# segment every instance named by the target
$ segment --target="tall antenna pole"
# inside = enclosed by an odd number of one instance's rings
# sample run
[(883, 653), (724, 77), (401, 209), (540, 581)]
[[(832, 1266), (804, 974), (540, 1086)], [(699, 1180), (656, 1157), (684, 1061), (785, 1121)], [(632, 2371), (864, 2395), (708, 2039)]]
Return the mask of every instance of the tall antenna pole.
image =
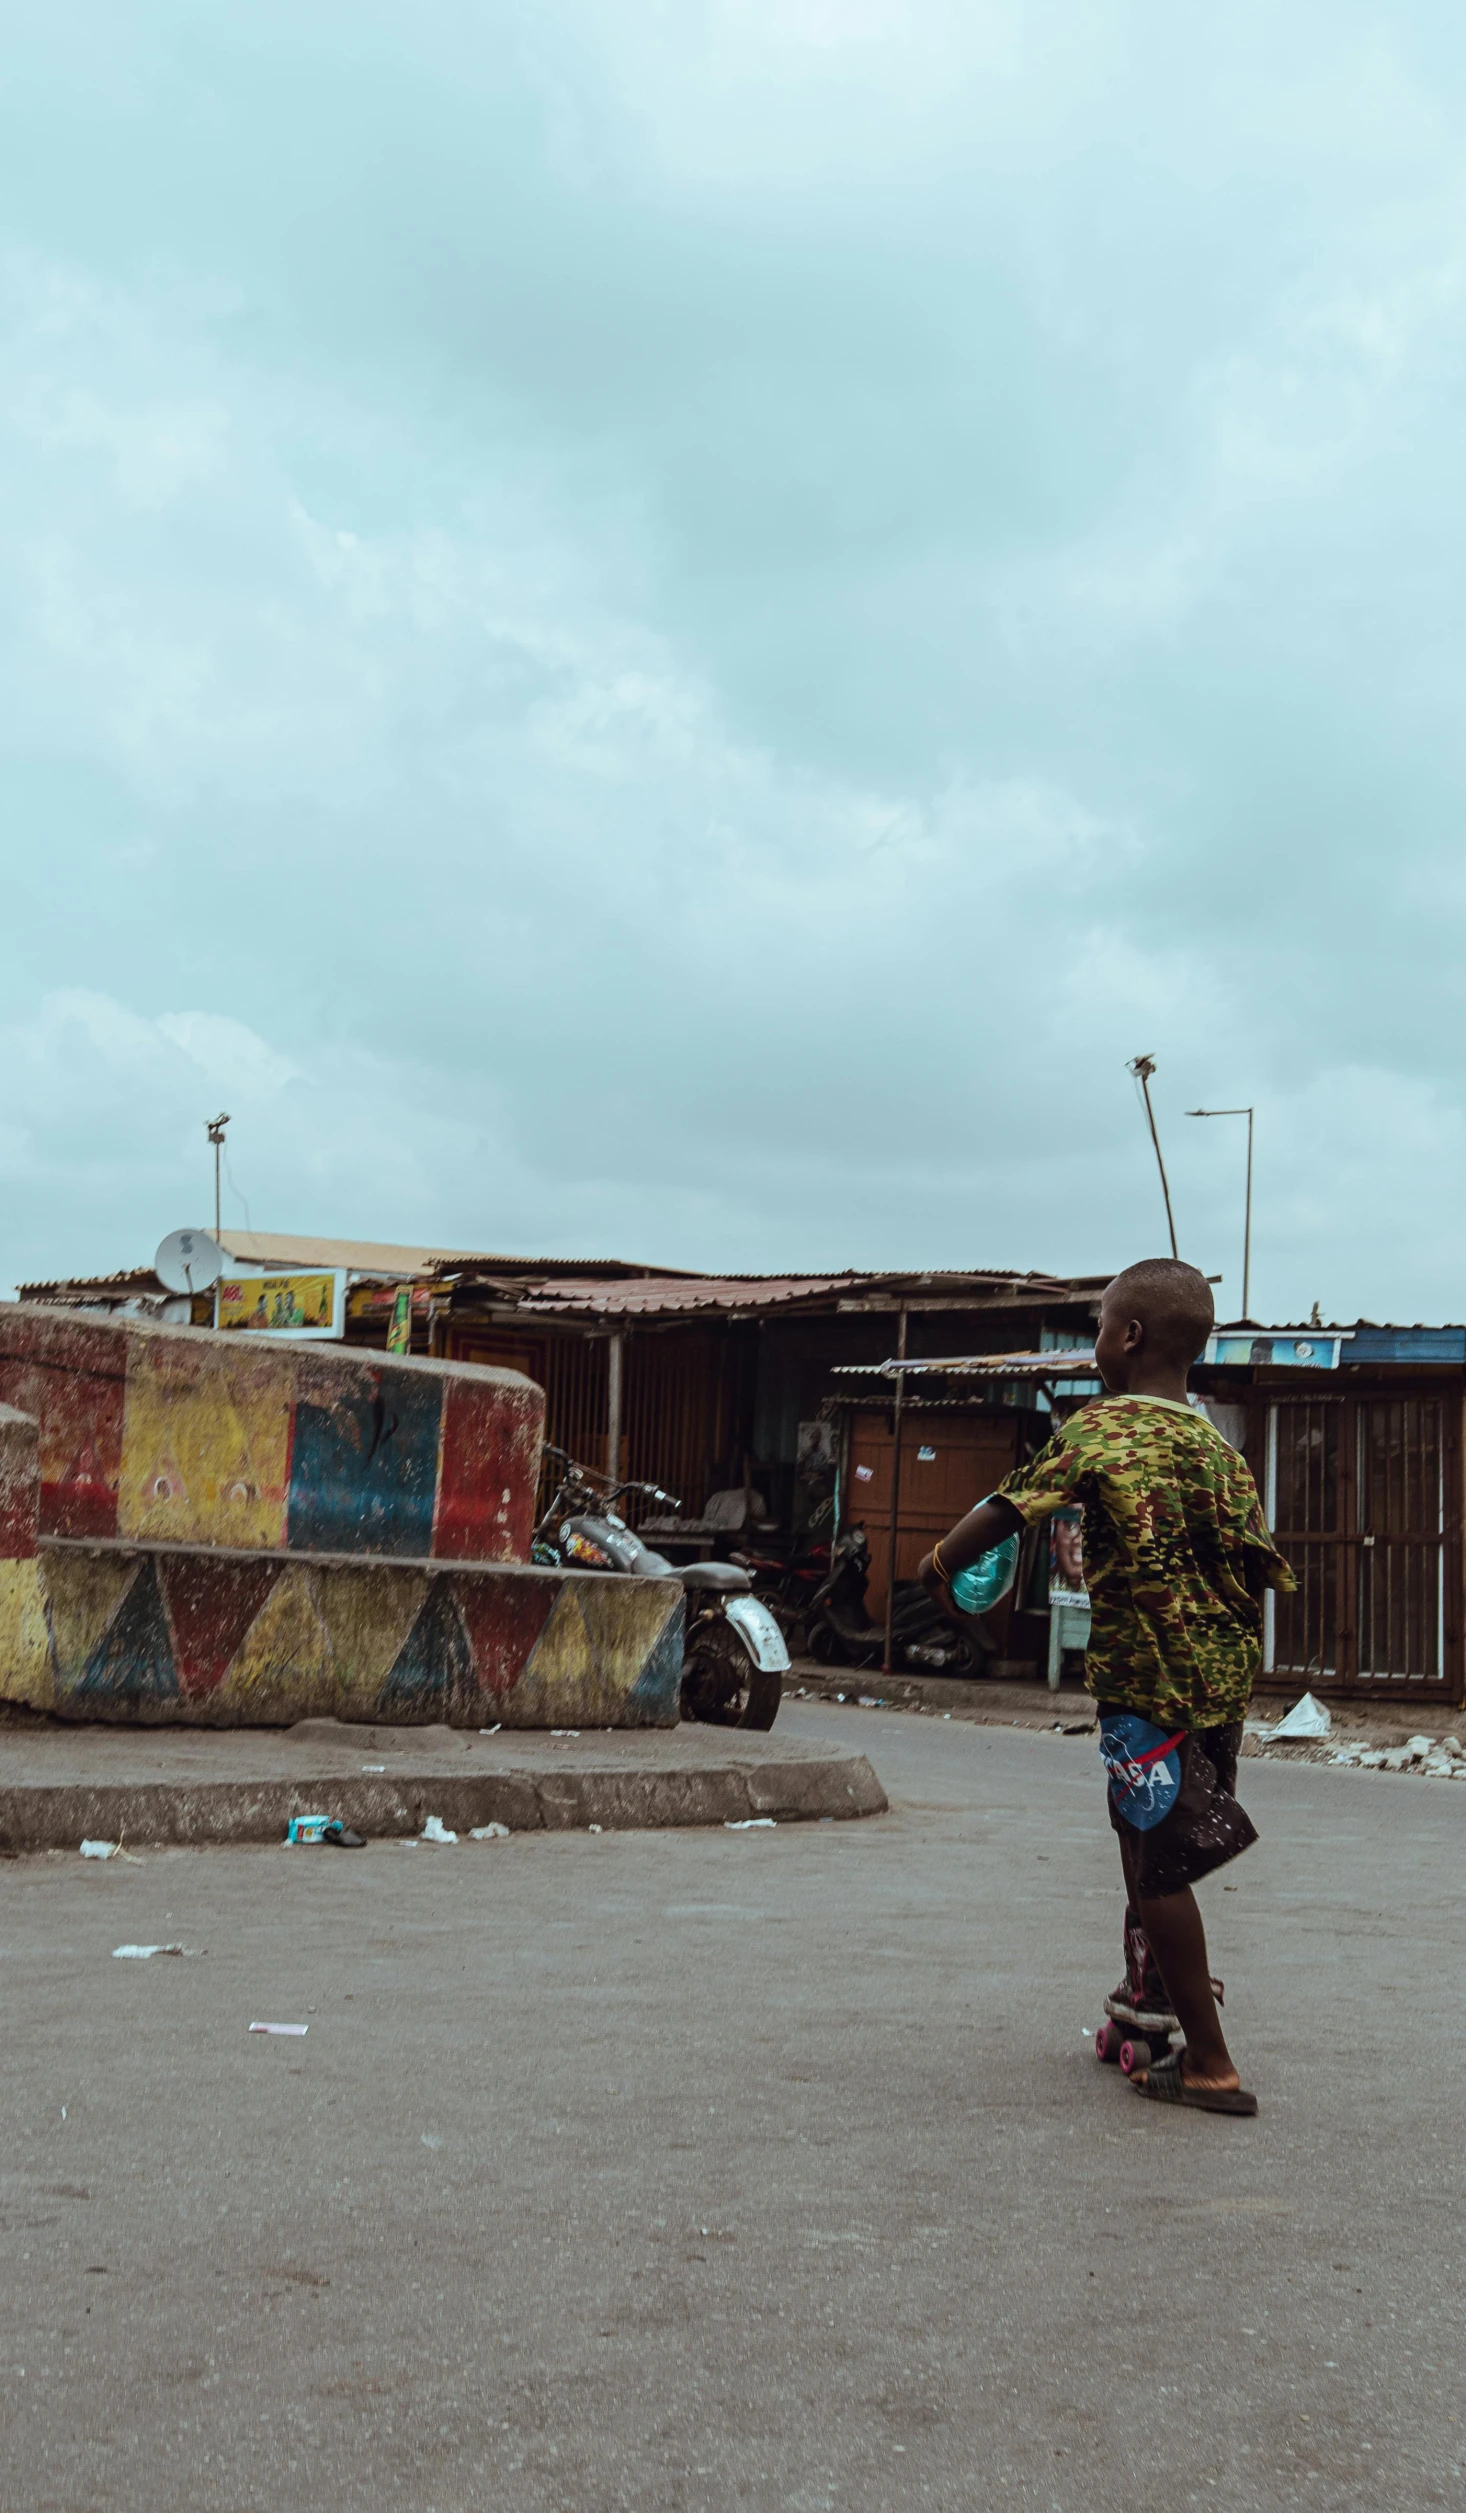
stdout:
[(1251, 1317), (1250, 1290), (1250, 1260), (1252, 1217), (1253, 1159), (1255, 1108), (1249, 1106), (1223, 1109), (1196, 1109), (1185, 1112), (1190, 1117), (1221, 1117), (1245, 1115), (1248, 1122), (1244, 1232), (1244, 1258), (1242, 1296), (1242, 1315), (1245, 1320)]
[(1247, 1109), (1248, 1128), (1245, 1204), (1244, 1245), (1243, 1305), (1244, 1317), (1251, 1317), (1250, 1290), (1250, 1263), (1252, 1211), (1254, 1119), (1255, 1112), (1252, 1106)]
[(213, 1120), (207, 1122), (206, 1128), (208, 1139), (214, 1150), (215, 1216), (214, 1236), (218, 1242), (221, 1231), (221, 1160), (226, 1128), (231, 1121), (229, 1113), (222, 1113)]
[(1141, 1084), (1147, 1118), (1160, 1176), (1173, 1258), (1179, 1258), (1178, 1247), (1168, 1183), (1149, 1091), (1149, 1080), (1156, 1069), (1155, 1060), (1150, 1055), (1141, 1055), (1130, 1061), (1128, 1068)]

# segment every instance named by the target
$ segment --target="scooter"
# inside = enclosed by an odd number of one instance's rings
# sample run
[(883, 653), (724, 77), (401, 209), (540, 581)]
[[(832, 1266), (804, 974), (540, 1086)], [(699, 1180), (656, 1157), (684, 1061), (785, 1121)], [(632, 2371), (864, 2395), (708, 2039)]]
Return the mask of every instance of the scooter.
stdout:
[[(871, 1623), (865, 1605), (871, 1555), (863, 1526), (849, 1527), (835, 1543), (831, 1575), (809, 1603), (806, 1616), (806, 1645), (810, 1654), (823, 1664), (869, 1669), (881, 1665), (885, 1647), (884, 1627)], [(954, 1620), (917, 1582), (903, 1582), (896, 1587), (892, 1620), (893, 1668), (964, 1677), (979, 1675), (994, 1652), (993, 1638), (981, 1617), (963, 1615)]]
[(627, 1479), (612, 1484), (570, 1458), (563, 1450), (546, 1445), (560, 1472), (556, 1489), (532, 1535), (531, 1560), (541, 1565), (676, 1580), (683, 1587), (687, 1617), (681, 1683), (682, 1718), (713, 1724), (768, 1730), (776, 1718), (790, 1661), (780, 1628), (767, 1606), (753, 1596), (749, 1573), (736, 1564), (712, 1561), (676, 1565), (644, 1543), (613, 1506), (627, 1493), (637, 1493), (674, 1512), (681, 1502), (655, 1485)]

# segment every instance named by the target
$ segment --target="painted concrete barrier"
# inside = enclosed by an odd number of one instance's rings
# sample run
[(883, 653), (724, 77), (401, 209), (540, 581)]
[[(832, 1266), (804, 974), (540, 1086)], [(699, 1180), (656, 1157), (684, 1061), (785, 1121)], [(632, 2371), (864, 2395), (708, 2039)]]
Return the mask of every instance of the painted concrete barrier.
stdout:
[(30, 1304), (0, 1304), (0, 1399), (37, 1424), (40, 1534), (219, 1547), (507, 1561), (528, 1558), (544, 1416), (543, 1390), (517, 1372), (460, 1363), (391, 1358), (318, 1344), (296, 1346), (136, 1320), (90, 1319)]
[(0, 1321), (0, 1698), (67, 1718), (215, 1725), (283, 1724), (310, 1716), (515, 1727), (672, 1725), (677, 1719), (683, 1617), (680, 1585), (533, 1568), (512, 1556), (527, 1551), (542, 1426), (543, 1392), (514, 1372), (281, 1347), (240, 1350), (230, 1338), (133, 1322), (83, 1321), (12, 1305)]

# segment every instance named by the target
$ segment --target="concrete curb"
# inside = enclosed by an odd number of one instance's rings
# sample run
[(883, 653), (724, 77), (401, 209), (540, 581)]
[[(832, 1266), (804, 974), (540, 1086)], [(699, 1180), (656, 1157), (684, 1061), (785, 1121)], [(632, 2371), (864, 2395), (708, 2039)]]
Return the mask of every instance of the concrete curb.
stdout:
[(325, 1812), (371, 1839), (413, 1837), (432, 1813), (459, 1833), (496, 1821), (515, 1832), (584, 1829), (595, 1824), (606, 1830), (715, 1826), (763, 1815), (783, 1822), (854, 1818), (886, 1811), (886, 1794), (865, 1755), (844, 1752), (760, 1761), (755, 1752), (741, 1759), (657, 1770), (559, 1768), (542, 1775), (521, 1771), (383, 1779), (351, 1777), (95, 1784), (31, 1784), (0, 1789), (0, 1844), (10, 1853), (76, 1848), (85, 1836), (145, 1847), (280, 1842), (292, 1815)]
[(1037, 1682), (892, 1675), (854, 1669), (830, 1669), (809, 1660), (796, 1660), (785, 1683), (785, 1699), (809, 1698), (857, 1704), (868, 1701), (882, 1708), (949, 1714), (984, 1724), (1018, 1724), (1051, 1728), (1055, 1722), (1094, 1717), (1094, 1699), (1072, 1682), (1053, 1692)]

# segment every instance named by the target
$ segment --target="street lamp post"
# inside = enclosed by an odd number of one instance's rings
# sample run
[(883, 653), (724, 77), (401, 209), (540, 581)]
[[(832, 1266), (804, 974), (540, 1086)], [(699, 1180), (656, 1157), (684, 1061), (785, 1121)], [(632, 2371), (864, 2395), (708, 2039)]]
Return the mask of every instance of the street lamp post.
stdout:
[(1179, 1252), (1168, 1182), (1149, 1087), (1150, 1080), (1156, 1069), (1155, 1061), (1148, 1053), (1130, 1061), (1128, 1068), (1139, 1083), (1143, 1096), (1146, 1116), (1160, 1176), (1173, 1260), (1179, 1257)]
[(1222, 1109), (1195, 1109), (1185, 1112), (1191, 1118), (1246, 1116), (1248, 1126), (1247, 1145), (1242, 1302), (1243, 1319), (1250, 1319), (1250, 1255), (1252, 1208), (1253, 1151), (1255, 1110), (1252, 1106)]
[(213, 1121), (207, 1121), (206, 1128), (208, 1139), (214, 1150), (215, 1198), (215, 1241), (219, 1239), (221, 1231), (221, 1191), (220, 1168), (225, 1138), (225, 1130), (231, 1121), (227, 1113), (221, 1112)]

